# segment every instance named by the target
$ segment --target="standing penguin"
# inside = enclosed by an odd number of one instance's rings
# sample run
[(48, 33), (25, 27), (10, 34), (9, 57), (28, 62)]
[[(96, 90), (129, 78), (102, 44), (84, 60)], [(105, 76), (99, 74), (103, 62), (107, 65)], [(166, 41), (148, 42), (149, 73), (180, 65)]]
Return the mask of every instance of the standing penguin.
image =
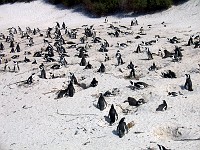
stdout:
[(86, 60), (84, 54), (81, 60), (80, 65), (81, 66), (86, 66)]
[(4, 46), (1, 42), (0, 45), (0, 50), (4, 50)]
[(63, 21), (62, 25), (62, 29), (65, 29), (66, 27), (65, 23)]
[(17, 67), (18, 71), (20, 70), (20, 69), (17, 61), (14, 61), (14, 69), (13, 70), (15, 71)]
[(46, 73), (44, 67), (41, 69), (41, 78), (46, 79), (48, 79), (46, 77)]
[(101, 92), (100, 95), (100, 96), (98, 100), (97, 107), (98, 108), (102, 111), (106, 108), (107, 104), (107, 103), (104, 98)]
[(90, 83), (90, 87), (96, 87), (98, 84), (98, 80), (97, 82), (96, 78), (93, 78), (92, 82)]
[(189, 37), (191, 38), (189, 38), (187, 46), (190, 46), (194, 44), (192, 36)]
[(33, 82), (33, 77), (34, 73), (30, 76), (29, 77), (26, 82), (28, 84), (32, 84)]
[(85, 68), (83, 69), (92, 69), (92, 66), (89, 62), (89, 60)]
[(72, 82), (71, 81), (66, 90), (66, 91), (68, 95), (68, 96), (73, 97), (73, 96), (75, 92), (75, 90)]
[(137, 53), (141, 53), (140, 45), (138, 45), (135, 52)]
[(110, 109), (109, 112), (108, 116), (110, 119), (110, 125), (112, 125), (117, 119), (118, 121), (118, 115), (115, 109), (113, 104), (112, 104)]
[(103, 63), (101, 63), (101, 65), (99, 69), (98, 68), (97, 72), (104, 73), (105, 71), (105, 67)]
[(124, 116), (120, 121), (117, 127), (118, 134), (121, 139), (125, 134), (125, 130), (128, 134), (128, 126), (127, 126), (125, 121), (124, 123), (125, 118)]
[(149, 49), (150, 48), (146, 48), (147, 52), (148, 60), (154, 59), (153, 58), (152, 54)]
[(20, 52), (20, 49), (19, 42), (16, 47), (16, 50), (14, 51)]
[(116, 54), (116, 56), (118, 64), (116, 65), (120, 66), (119, 65), (124, 63), (121, 57), (121, 54), (119, 50), (118, 50)]
[(78, 80), (77, 79), (73, 73), (70, 73), (71, 77), (69, 78), (71, 78), (71, 82), (77, 85), (78, 84)]
[(60, 25), (57, 21), (56, 23), (56, 27), (60, 28)]
[(193, 91), (192, 86), (192, 82), (189, 74), (185, 74), (186, 76), (186, 81), (184, 87), (186, 89), (189, 91)]
[(129, 77), (131, 78), (134, 77), (135, 78), (136, 77), (135, 72), (135, 68), (133, 66), (132, 69), (131, 69)]

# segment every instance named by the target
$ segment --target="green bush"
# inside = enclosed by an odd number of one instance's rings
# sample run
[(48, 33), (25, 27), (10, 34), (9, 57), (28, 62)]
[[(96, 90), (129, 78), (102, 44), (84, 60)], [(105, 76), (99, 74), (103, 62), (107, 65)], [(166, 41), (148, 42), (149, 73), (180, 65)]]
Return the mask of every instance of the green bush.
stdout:
[[(186, 1), (188, 0), (49, 0), (49, 2), (53, 4), (57, 4), (61, 3), (68, 7), (72, 7), (78, 5), (82, 5), (90, 12), (98, 16), (101, 16), (118, 12), (130, 12), (145, 13), (152, 12), (169, 8), (173, 4), (181, 3)], [(0, 4), (6, 3), (23, 2), (29, 2), (32, 0), (0, 0)]]
[[(70, 7), (80, 4), (84, 5), (84, 6), (88, 11), (93, 13), (99, 16), (105, 15), (117, 12), (128, 12), (132, 11), (140, 13), (143, 12), (149, 12), (166, 9), (170, 7), (173, 3), (173, 0), (72, 0), (61, 0), (61, 4), (62, 3), (67, 6)], [(177, 1), (179, 0), (174, 0)]]

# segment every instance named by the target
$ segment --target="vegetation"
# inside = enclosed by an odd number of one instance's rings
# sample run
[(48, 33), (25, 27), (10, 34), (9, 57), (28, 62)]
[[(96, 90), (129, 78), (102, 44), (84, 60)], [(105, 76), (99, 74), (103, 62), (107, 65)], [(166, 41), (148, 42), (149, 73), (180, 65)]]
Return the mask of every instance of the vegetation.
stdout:
[(34, 0), (0, 0), (0, 4), (10, 3), (21, 2), (29, 2)]
[[(68, 7), (72, 7), (78, 5), (82, 5), (88, 11), (98, 16), (101, 16), (118, 12), (128, 12), (143, 13), (147, 13), (165, 9), (169, 8), (172, 4), (178, 4), (186, 1), (188, 0), (49, 0), (49, 2), (53, 4), (57, 4), (61, 3)], [(33, 0), (0, 0), (0, 4), (6, 3), (23, 2), (29, 2)]]
[(187, 1), (188, 0), (58, 0), (60, 1), (54, 0), (48, 0), (51, 2), (55, 4), (62, 3), (68, 7), (72, 7), (77, 5), (81, 5), (85, 7), (88, 11), (98, 16), (106, 15), (109, 14), (117, 12), (128, 12), (145, 13), (152, 12), (169, 8), (172, 4), (176, 4)]

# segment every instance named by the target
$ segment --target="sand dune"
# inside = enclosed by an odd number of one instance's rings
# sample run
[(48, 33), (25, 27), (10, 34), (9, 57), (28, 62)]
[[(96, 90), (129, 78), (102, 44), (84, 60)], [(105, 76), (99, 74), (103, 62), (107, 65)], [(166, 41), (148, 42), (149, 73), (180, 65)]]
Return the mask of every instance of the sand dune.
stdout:
[[(130, 22), (135, 17), (124, 17), (108, 16), (108, 22), (104, 23), (104, 17), (100, 18), (89, 18), (80, 13), (53, 6), (40, 0), (29, 3), (21, 3), (0, 5), (0, 33), (8, 35), (8, 28), (20, 26), (24, 32), (28, 26), (32, 29), (39, 28), (42, 34), (45, 35), (48, 27), (55, 27), (58, 21), (61, 25), (64, 21), (69, 31), (77, 28), (77, 39), (70, 39), (61, 29), (65, 42), (75, 42), (77, 47), (86, 45), (80, 43), (80, 39), (83, 35), (85, 27), (84, 25), (93, 26), (97, 36), (107, 40), (110, 45), (108, 48), (108, 56), (112, 59), (104, 62), (105, 53), (98, 51), (101, 46), (100, 43), (93, 43), (91, 36), (87, 40), (90, 46), (87, 53), (90, 56), (85, 58), (93, 65), (93, 69), (84, 71), (84, 67), (79, 65), (81, 58), (75, 57), (78, 53), (75, 48), (68, 48), (70, 44), (62, 45), (66, 48), (67, 54), (71, 57), (64, 57), (68, 63), (66, 67), (62, 66), (59, 70), (53, 70), (50, 68), (55, 62), (45, 62), (42, 57), (33, 57), (34, 53), (46, 48), (48, 45), (43, 42), (44, 36), (35, 35), (30, 34), (34, 41), (33, 46), (27, 46), (28, 39), (22, 38), (19, 33), (14, 35), (15, 45), (20, 42), (21, 52), (10, 53), (10, 43), (4, 41), (6, 39), (0, 39), (0, 43), (4, 44), (6, 50), (0, 50), (0, 54), (5, 54), (1, 61), (8, 59), (11, 71), (3, 71), (4, 63), (0, 64), (0, 99), (1, 103), (0, 108), (0, 150), (20, 150), (24, 149), (33, 150), (46, 150), (97, 149), (117, 149), (136, 150), (159, 149), (157, 144), (162, 145), (169, 149), (176, 150), (198, 150), (200, 146), (199, 138), (200, 124), (200, 105), (199, 66), (200, 62), (199, 58), (200, 48), (194, 48), (194, 45), (189, 46), (185, 46), (191, 36), (195, 37), (200, 34), (200, 4), (199, 0), (191, 0), (179, 6), (174, 6), (168, 10), (161, 12), (137, 17), (139, 25), (135, 26), (130, 26)], [(74, 85), (76, 91), (74, 97), (64, 97), (59, 99), (55, 99), (58, 91), (67, 87), (70, 79), (70, 72), (74, 73), (79, 82), (88, 86), (94, 77), (98, 80), (98, 86), (84, 89), (79, 86)], [(181, 47), (183, 56), (181, 61), (176, 62), (172, 62), (172, 58), (163, 58), (157, 55), (159, 50), (163, 52), (165, 48), (170, 52), (174, 52), (175, 46)], [(115, 134), (119, 120), (124, 116), (126, 123), (134, 121), (134, 125), (122, 139)], [(104, 98), (108, 104), (107, 108), (101, 111), (95, 107), (100, 93), (113, 90), (115, 88), (119, 89), (114, 96)], [(113, 103), (120, 118), (111, 126), (105, 119), (112, 103)], [(123, 103), (129, 97), (133, 97), (138, 100), (142, 98), (147, 102), (137, 108), (128, 107), (128, 103)], [(149, 85), (147, 88), (134, 90), (130, 89), (130, 80), (134, 82), (144, 82)], [(131, 60), (136, 67), (135, 68), (137, 79), (126, 79), (130, 71), (127, 66)], [(185, 74), (190, 74), (193, 85), (193, 91), (184, 90), (185, 78)], [(162, 73), (168, 70), (175, 71), (177, 78), (172, 79), (160, 77)], [(11, 58), (14, 55), (19, 55), (19, 58), (13, 60), (19, 61), (20, 71), (12, 72), (14, 64)], [(119, 49), (125, 64), (117, 66), (117, 60), (114, 56)], [(39, 65), (43, 62), (47, 75), (47, 79), (41, 79)], [(166, 100), (168, 107), (166, 111), (156, 111), (156, 108), (161, 104), (163, 100)], [(114, 37), (107, 34), (116, 31), (110, 28), (110, 24), (120, 29), (119, 37)], [(33, 84), (29, 85), (18, 82), (26, 80), (34, 72)], [(106, 73), (101, 73), (96, 72), (102, 61), (106, 68)], [(145, 50), (147, 46), (153, 54), (153, 60), (147, 60), (147, 56)], [(159, 69), (155, 71), (149, 71), (148, 69), (154, 62)], [(171, 44), (168, 40), (177, 36), (179, 43)], [(50, 79), (50, 72), (63, 78)], [(134, 53), (139, 43), (141, 46), (141, 53)], [(169, 96), (167, 92), (177, 92), (177, 97)], [(126, 43), (128, 47), (118, 47), (118, 43)], [(141, 42), (147, 42), (155, 40), (151, 45), (145, 45)], [(32, 61), (28, 63), (23, 62), (25, 56)], [(58, 61), (60, 56), (55, 52), (54, 58)], [(125, 113), (119, 106), (131, 110)], [(52, 44), (56, 41), (54, 39), (46, 38)], [(144, 35), (138, 35), (142, 26)], [(37, 64), (31, 64), (36, 58)], [(24, 55), (25, 52), (30, 52), (30, 55)], [(157, 34), (161, 38), (154, 38)], [(141, 37), (135, 40), (136, 35)]]

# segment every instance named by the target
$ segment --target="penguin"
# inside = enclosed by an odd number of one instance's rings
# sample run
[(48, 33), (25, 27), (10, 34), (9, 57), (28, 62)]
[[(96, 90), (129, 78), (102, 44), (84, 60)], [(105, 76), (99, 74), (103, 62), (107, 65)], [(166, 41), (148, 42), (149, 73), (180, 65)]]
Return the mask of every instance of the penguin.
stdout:
[(148, 60), (154, 59), (153, 58), (152, 54), (149, 49), (150, 48), (146, 48), (147, 52)]
[(141, 53), (140, 45), (138, 45), (136, 49), (135, 53)]
[(3, 43), (0, 43), (0, 50), (4, 50), (4, 46)]
[(39, 66), (39, 69), (43, 69), (44, 68), (44, 64), (42, 62)]
[(10, 47), (13, 48), (14, 48), (14, 42), (12, 40), (10, 43)]
[(13, 47), (12, 46), (10, 53), (15, 53), (15, 51)]
[(167, 110), (167, 104), (165, 100), (163, 100), (163, 103), (159, 105), (157, 109), (156, 110), (156, 111), (160, 111)]
[(65, 23), (63, 21), (62, 25), (62, 29), (65, 29), (66, 27)]
[(173, 97), (178, 96), (178, 93), (176, 92), (168, 92), (168, 95), (171, 95)]
[(35, 28), (34, 27), (33, 34), (34, 35), (36, 35), (37, 32)]
[(185, 74), (186, 76), (186, 81), (184, 87), (185, 89), (189, 91), (193, 91), (192, 86), (192, 82), (189, 74)]
[(128, 102), (130, 106), (134, 106), (138, 107), (139, 106), (143, 103), (144, 103), (144, 100), (143, 99), (139, 99), (138, 102), (135, 98), (129, 97), (128, 98), (128, 99), (124, 101), (124, 103)]
[(129, 64), (127, 67), (129, 69), (135, 68), (134, 67), (134, 65), (131, 60)]
[(153, 61), (153, 65), (149, 67), (148, 71), (149, 69), (149, 71), (153, 71), (157, 70), (157, 67)]
[(129, 77), (132, 78), (132, 77), (136, 78), (135, 72), (135, 68), (133, 66), (130, 72)]
[(120, 64), (124, 64), (123, 60), (122, 60), (120, 51), (118, 50), (115, 56), (116, 56), (117, 60), (118, 65), (117, 63), (118, 67)]
[(30, 58), (29, 60), (27, 57), (25, 57), (24, 62), (27, 62), (25, 63), (30, 62)]
[(109, 112), (108, 116), (110, 119), (110, 125), (112, 125), (117, 119), (118, 121), (118, 115), (115, 109), (113, 104), (112, 104), (110, 109)]
[(165, 49), (164, 52), (164, 56), (161, 58), (173, 57), (173, 53), (170, 52)]
[(35, 60), (31, 63), (33, 64), (37, 64), (36, 60)]
[(189, 37), (191, 38), (189, 38), (187, 46), (190, 46), (194, 44), (192, 36)]
[(59, 29), (60, 28), (60, 24), (57, 22), (56, 21), (56, 25)]
[(116, 30), (114, 35), (116, 36), (114, 37), (119, 37), (119, 32), (120, 31)]
[(14, 69), (13, 70), (15, 71), (17, 67), (18, 71), (20, 70), (20, 69), (17, 61), (13, 61), (14, 63)]
[(71, 82), (77, 85), (78, 84), (78, 80), (77, 79), (73, 73), (70, 73), (71, 77)]
[(96, 87), (98, 84), (98, 80), (97, 82), (96, 78), (93, 78), (92, 83), (91, 81), (90, 87)]
[(81, 60), (80, 65), (81, 66), (86, 66), (86, 60), (84, 54)]
[(16, 51), (19, 52), (20, 52), (20, 49), (19, 42), (16, 47)]
[[(147, 83), (143, 82), (136, 82), (135, 81), (134, 86), (136, 89), (141, 89), (145, 88), (149, 86)], [(131, 84), (134, 82), (130, 81), (133, 82)]]
[(43, 67), (41, 70), (41, 78), (46, 79), (48, 79), (46, 77), (46, 73)]
[(169, 149), (168, 149), (161, 145), (157, 144), (159, 148), (159, 150), (171, 150)]
[(51, 69), (60, 69), (61, 66), (58, 64), (53, 64), (55, 65), (51, 66)]
[(162, 73), (162, 77), (167, 78), (176, 78), (176, 75), (173, 71), (169, 70), (167, 71), (169, 72), (164, 73), (163, 71)]
[(66, 91), (68, 95), (68, 96), (73, 97), (75, 92), (75, 90), (72, 82), (70, 80), (70, 83), (67, 88)]
[(110, 59), (107, 53), (105, 53), (105, 57), (104, 61), (106, 62), (106, 61), (110, 60)]
[(125, 134), (125, 130), (127, 134), (128, 132), (128, 126), (127, 126), (125, 121), (124, 123), (125, 118), (124, 116), (119, 122), (118, 126), (117, 127), (117, 131), (120, 138), (122, 138)]
[(85, 68), (83, 69), (92, 69), (92, 66), (89, 62), (89, 60)]
[(97, 107), (98, 108), (102, 111), (106, 108), (107, 104), (107, 103), (104, 98), (101, 92), (100, 95), (100, 96), (98, 100)]
[(99, 72), (104, 73), (105, 71), (105, 67), (103, 63), (101, 63), (101, 65), (99, 69), (96, 71)]
[(33, 77), (34, 73), (30, 76), (29, 77), (26, 82), (28, 84), (32, 84), (33, 82)]

